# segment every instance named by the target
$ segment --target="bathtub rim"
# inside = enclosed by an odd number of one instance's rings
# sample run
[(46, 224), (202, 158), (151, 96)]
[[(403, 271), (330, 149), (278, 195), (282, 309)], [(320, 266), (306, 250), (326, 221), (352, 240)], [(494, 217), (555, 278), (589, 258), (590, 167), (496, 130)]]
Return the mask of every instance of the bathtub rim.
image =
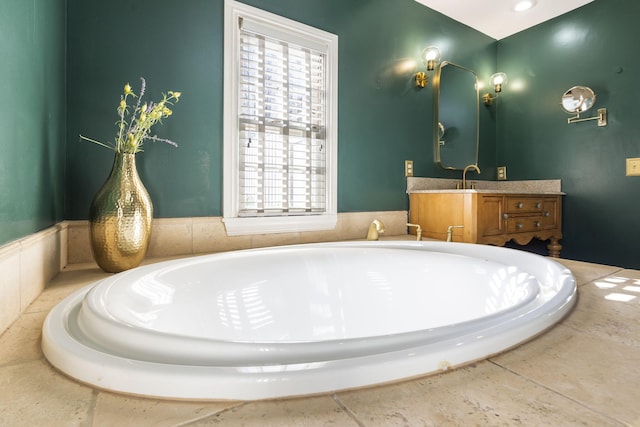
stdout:
[[(566, 282), (550, 313), (535, 313), (539, 322), (533, 325), (527, 315), (511, 320), (510, 336), (492, 335), (502, 324), (484, 329), (483, 337), (465, 343), (464, 352), (452, 352), (448, 346), (461, 339), (457, 335), (445, 341), (374, 355), (337, 360), (265, 367), (231, 366), (179, 366), (120, 358), (107, 355), (94, 348), (89, 348), (72, 338), (61, 344), (50, 339), (53, 334), (70, 333), (60, 322), (60, 316), (67, 321), (77, 303), (88, 290), (89, 286), (79, 290), (65, 298), (68, 304), (59, 303), (47, 316), (43, 329), (42, 349), (48, 360), (59, 369), (80, 381), (102, 389), (141, 396), (174, 399), (207, 400), (252, 400), (316, 394), (399, 381), (409, 378), (426, 375), (481, 360), (514, 347), (544, 332), (569, 313), (576, 301), (577, 289), (574, 277), (567, 268), (552, 260), (536, 255), (510, 249), (460, 243), (390, 241), (377, 242), (341, 242), (295, 245), (288, 247), (332, 246), (383, 245), (387, 247), (418, 247), (434, 249), (446, 253), (487, 256), (512, 251), (512, 255), (532, 262), (520, 267), (531, 274), (532, 265), (550, 265)], [(185, 385), (178, 396), (173, 385), (177, 382)], [(486, 346), (496, 347), (495, 351), (487, 353)], [(97, 365), (99, 374), (86, 374), (96, 370)], [(250, 251), (272, 249), (272, 248), (250, 249)], [(281, 372), (286, 372), (285, 380)], [(212, 385), (212, 375), (216, 379)], [(379, 369), (382, 364), (386, 369)]]
[[(316, 362), (320, 356), (324, 360), (374, 355), (379, 353), (411, 348), (453, 337), (484, 330), (498, 319), (515, 318), (531, 315), (533, 311), (541, 309), (539, 281), (522, 285), (527, 291), (527, 295), (515, 305), (480, 317), (440, 326), (388, 334), (369, 335), (350, 338), (299, 341), (233, 340), (188, 336), (150, 329), (115, 320), (110, 313), (96, 312), (95, 305), (100, 305), (104, 295), (110, 292), (110, 285), (119, 285), (115, 280), (118, 276), (126, 278), (127, 274), (112, 276), (98, 282), (84, 293), (81, 303), (82, 318), (78, 318), (81, 312), (77, 311), (67, 317), (66, 323), (74, 325), (74, 335), (96, 338), (105, 349), (118, 356), (132, 359), (144, 357), (146, 361), (175, 364), (229, 366), (274, 365), (307, 363)], [(143, 272), (172, 271), (183, 264), (184, 258), (160, 263), (137, 269)], [(269, 248), (265, 251), (286, 253), (300, 249), (335, 248), (337, 244), (325, 245), (298, 245)], [(232, 254), (214, 254), (191, 258), (189, 266), (207, 262), (212, 257), (226, 259)], [(356, 245), (339, 245), (343, 248), (390, 248), (386, 245), (374, 244)], [(246, 254), (266, 252), (263, 250), (237, 251), (237, 256), (242, 257)], [(408, 247), (404, 245), (399, 248), (425, 252), (422, 246)], [(139, 341), (128, 338), (124, 341), (118, 338), (125, 335), (139, 335)], [(189, 342), (189, 347), (184, 349), (179, 345), (181, 341)], [(133, 275), (133, 281), (147, 276)], [(144, 341), (144, 345), (139, 346), (135, 343)], [(89, 320), (91, 324), (80, 321)]]

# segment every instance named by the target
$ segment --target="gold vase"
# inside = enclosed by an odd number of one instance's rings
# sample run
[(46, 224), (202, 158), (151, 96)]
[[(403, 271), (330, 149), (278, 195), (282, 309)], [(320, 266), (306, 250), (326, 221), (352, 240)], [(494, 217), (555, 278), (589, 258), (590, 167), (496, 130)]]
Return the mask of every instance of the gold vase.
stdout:
[(94, 257), (100, 268), (107, 272), (120, 272), (138, 266), (145, 257), (149, 243), (153, 213), (153, 208), (151, 200), (147, 191), (140, 179), (137, 171), (135, 154), (128, 154), (116, 153), (113, 167), (109, 176), (92, 201), (89, 214), (91, 244)]

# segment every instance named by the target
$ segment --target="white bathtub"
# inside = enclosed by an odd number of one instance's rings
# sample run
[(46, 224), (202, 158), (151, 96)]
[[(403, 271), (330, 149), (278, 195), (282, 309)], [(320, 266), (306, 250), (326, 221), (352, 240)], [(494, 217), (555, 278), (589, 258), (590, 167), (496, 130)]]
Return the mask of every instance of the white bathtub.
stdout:
[(444, 370), (488, 357), (527, 340), (558, 322), (573, 306), (577, 292), (572, 272), (552, 260), (524, 252), (489, 246), (435, 242), (386, 241), (297, 245), (217, 254), (152, 264), (109, 277), (69, 296), (50, 311), (44, 325), (42, 346), (45, 356), (58, 369), (82, 382), (113, 391), (164, 398), (250, 400), (321, 393), (388, 382)]

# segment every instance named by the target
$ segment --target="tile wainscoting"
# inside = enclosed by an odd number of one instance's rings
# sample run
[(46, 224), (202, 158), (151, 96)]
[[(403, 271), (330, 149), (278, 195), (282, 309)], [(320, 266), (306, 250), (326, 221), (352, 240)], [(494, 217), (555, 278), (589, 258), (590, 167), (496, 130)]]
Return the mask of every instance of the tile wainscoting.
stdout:
[[(339, 213), (336, 228), (328, 231), (273, 234), (262, 234), (227, 237), (222, 217), (206, 217), (154, 219), (148, 258), (160, 258), (272, 246), (330, 241), (365, 239), (370, 222), (377, 218), (385, 224), (386, 234), (393, 236), (406, 234), (407, 211)], [(89, 221), (64, 221), (47, 229), (6, 244), (0, 247), (0, 334), (5, 331), (40, 294), (51, 280), (69, 264), (94, 263), (89, 240)]]

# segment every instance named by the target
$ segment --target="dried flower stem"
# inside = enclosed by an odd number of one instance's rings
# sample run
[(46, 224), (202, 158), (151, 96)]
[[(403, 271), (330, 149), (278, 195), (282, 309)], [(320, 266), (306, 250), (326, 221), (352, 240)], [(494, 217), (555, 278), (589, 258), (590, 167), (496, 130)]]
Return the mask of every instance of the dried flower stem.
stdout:
[[(162, 118), (169, 117), (172, 113), (170, 107), (180, 100), (181, 92), (170, 91), (166, 94), (163, 93), (163, 99), (159, 102), (155, 104), (153, 102), (141, 104), (146, 87), (146, 83), (145, 79), (141, 77), (141, 87), (139, 96), (134, 93), (131, 87), (128, 83), (124, 86), (124, 91), (117, 109), (118, 114), (120, 118), (117, 123), (118, 131), (115, 142), (113, 146), (101, 142), (91, 138), (80, 135), (81, 139), (92, 142), (120, 153), (130, 153), (134, 154), (142, 151), (143, 142), (147, 139), (154, 141), (164, 142), (177, 147), (176, 143), (170, 140), (148, 135), (151, 129), (157, 122), (162, 123)], [(127, 101), (130, 96), (138, 99), (137, 100), (128, 122), (127, 120), (129, 109)]]

